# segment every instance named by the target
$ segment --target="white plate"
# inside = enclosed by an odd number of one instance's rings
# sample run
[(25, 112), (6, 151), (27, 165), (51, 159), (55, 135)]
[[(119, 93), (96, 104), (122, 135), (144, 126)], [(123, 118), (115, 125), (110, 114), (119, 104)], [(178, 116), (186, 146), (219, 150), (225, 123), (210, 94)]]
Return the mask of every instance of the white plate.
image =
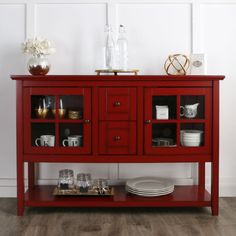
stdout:
[(146, 192), (152, 192), (157, 193), (155, 192), (167, 190), (172, 187), (174, 186), (173, 181), (169, 179), (154, 177), (141, 177), (137, 178), (131, 179), (126, 182), (126, 184), (129, 188), (137, 191)]
[(147, 197), (155, 197), (160, 196), (167, 195), (173, 192), (175, 190), (173, 189), (165, 192), (155, 193), (156, 194), (152, 193), (147, 193), (132, 191), (129, 190), (128, 192), (136, 195)]
[(153, 193), (154, 194), (164, 192), (170, 191), (174, 189), (174, 185), (170, 187), (165, 189), (153, 191), (154, 190), (149, 191), (145, 191), (141, 190), (133, 189), (128, 186), (125, 186), (126, 190), (129, 191), (130, 190), (136, 192), (144, 193), (148, 193), (152, 194)]
[(137, 191), (126, 187), (126, 191), (137, 194), (150, 195), (156, 196), (157, 195), (163, 194), (167, 194), (174, 191), (174, 187), (164, 191), (154, 192), (149, 192)]

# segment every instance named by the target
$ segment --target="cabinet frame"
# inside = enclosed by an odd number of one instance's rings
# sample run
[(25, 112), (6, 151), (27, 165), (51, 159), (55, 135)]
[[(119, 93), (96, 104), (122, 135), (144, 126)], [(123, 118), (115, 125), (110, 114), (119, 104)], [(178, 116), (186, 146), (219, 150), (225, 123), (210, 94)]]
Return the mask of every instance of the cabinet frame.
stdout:
[[(219, 211), (219, 81), (224, 79), (224, 76), (209, 75), (205, 76), (165, 76), (161, 75), (145, 76), (122, 76), (116, 77), (112, 76), (70, 75), (32, 76), (21, 75), (10, 77), (17, 82), (16, 89), (17, 93), (16, 100), (17, 128), (17, 215), (23, 215), (25, 207), (41, 207), (45, 206), (70, 207), (173, 207), (211, 207), (212, 215), (218, 215)], [(130, 195), (126, 193), (123, 186), (115, 186), (115, 196), (106, 198), (96, 197), (84, 197), (80, 198), (70, 197), (64, 197), (60, 198), (52, 195), (52, 190), (54, 186), (49, 186), (37, 185), (37, 174), (35, 165), (42, 162), (83, 163), (174, 163), (189, 162), (198, 163), (198, 185), (188, 186), (176, 186), (172, 194), (160, 197), (148, 198)], [(38, 151), (34, 153), (24, 150), (25, 121), (27, 102), (26, 89), (37, 89), (39, 87), (54, 90), (75, 89), (84, 88), (90, 91), (91, 118), (92, 116), (90, 137), (91, 143), (91, 154), (79, 154), (66, 151), (60, 154), (55, 152), (50, 153), (42, 153)], [(183, 91), (188, 88), (197, 89), (209, 89), (210, 103), (210, 121), (209, 135), (211, 138), (209, 152), (199, 152), (195, 151), (175, 154), (165, 152), (146, 155), (144, 151), (145, 130), (144, 126), (145, 120), (145, 88), (162, 89), (166, 89), (167, 93), (171, 89), (179, 89)], [(99, 94), (98, 90), (103, 87), (117, 87), (136, 88), (137, 104), (136, 120), (137, 124), (136, 128), (137, 138), (137, 155), (99, 155), (98, 149), (99, 127), (99, 104), (98, 100)], [(205, 188), (205, 162), (211, 163), (211, 195)], [(28, 188), (25, 192), (24, 175), (26, 162), (28, 165)]]

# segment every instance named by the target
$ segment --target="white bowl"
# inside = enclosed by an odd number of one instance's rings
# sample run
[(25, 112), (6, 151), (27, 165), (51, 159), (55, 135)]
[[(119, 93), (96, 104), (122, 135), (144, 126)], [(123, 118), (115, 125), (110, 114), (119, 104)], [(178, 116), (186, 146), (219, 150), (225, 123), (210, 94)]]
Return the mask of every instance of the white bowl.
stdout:
[(188, 147), (196, 147), (200, 146), (200, 142), (201, 144), (200, 140), (199, 142), (195, 142), (183, 141), (183, 144), (181, 145)]
[(201, 137), (196, 137), (192, 138), (186, 137), (185, 136), (181, 139), (185, 140), (196, 141), (194, 140), (198, 141), (196, 140), (201, 140)]

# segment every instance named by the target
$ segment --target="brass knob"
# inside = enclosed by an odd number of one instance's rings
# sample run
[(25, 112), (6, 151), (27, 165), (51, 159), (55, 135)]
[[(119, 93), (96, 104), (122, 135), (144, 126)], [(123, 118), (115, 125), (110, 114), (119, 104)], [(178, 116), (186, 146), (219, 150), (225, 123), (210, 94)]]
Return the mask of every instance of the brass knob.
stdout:
[(120, 136), (116, 136), (115, 135), (114, 140), (117, 141), (121, 140), (121, 137)]
[(118, 107), (122, 104), (118, 101), (116, 101), (114, 104), (115, 107)]
[(145, 120), (145, 124), (151, 124), (151, 120)]
[(89, 124), (90, 122), (90, 120), (89, 119), (85, 119), (84, 122), (84, 123)]

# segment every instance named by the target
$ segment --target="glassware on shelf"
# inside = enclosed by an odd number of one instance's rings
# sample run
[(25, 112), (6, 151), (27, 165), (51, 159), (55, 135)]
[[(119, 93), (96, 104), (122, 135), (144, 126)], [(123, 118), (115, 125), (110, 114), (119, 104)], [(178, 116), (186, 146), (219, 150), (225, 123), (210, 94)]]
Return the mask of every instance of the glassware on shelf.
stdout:
[(49, 109), (46, 107), (46, 102), (44, 97), (43, 100), (42, 105), (40, 102), (38, 108), (35, 109), (37, 118), (44, 119), (47, 117)]
[(102, 195), (109, 191), (109, 187), (108, 182), (106, 179), (97, 179), (93, 181), (93, 189), (99, 193), (97, 194), (101, 194)]
[(90, 189), (91, 191), (92, 183), (91, 174), (89, 173), (81, 173), (77, 174), (77, 181), (76, 186), (78, 190), (79, 188), (79, 191), (84, 193), (89, 191)]
[(69, 190), (74, 188), (74, 174), (73, 170), (68, 169), (64, 169), (59, 171), (58, 188), (60, 188), (62, 190)]
[(174, 140), (171, 138), (153, 138), (152, 141), (152, 146), (157, 147), (171, 147), (175, 146), (174, 144)]
[[(59, 100), (59, 104), (58, 115), (60, 119), (63, 119), (65, 117), (66, 113), (66, 109), (64, 108), (62, 99)], [(54, 115), (55, 117), (56, 115), (56, 111), (55, 107), (52, 111)]]

